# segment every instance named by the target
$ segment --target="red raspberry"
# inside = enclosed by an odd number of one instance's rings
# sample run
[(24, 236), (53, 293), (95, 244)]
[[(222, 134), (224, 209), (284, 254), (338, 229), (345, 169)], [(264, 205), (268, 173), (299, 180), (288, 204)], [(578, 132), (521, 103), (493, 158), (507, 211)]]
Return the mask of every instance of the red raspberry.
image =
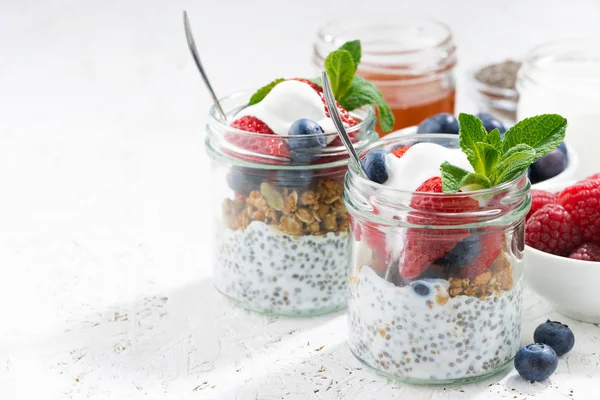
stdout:
[(600, 173), (595, 173), (597, 174), (594, 174), (584, 179), (586, 180), (596, 180), (600, 179)]
[(303, 78), (293, 78), (290, 80), (294, 80), (302, 82), (307, 84), (313, 88), (317, 93), (321, 93), (323, 92), (323, 88), (317, 84), (307, 79)]
[[(276, 135), (264, 122), (257, 118), (252, 116), (244, 116), (232, 122), (230, 126), (253, 134), (247, 134), (231, 132), (225, 132), (225, 139), (240, 148), (252, 151), (256, 153), (287, 158), (291, 157), (287, 142)], [(235, 157), (245, 160), (250, 161), (266, 162), (275, 164), (284, 162), (272, 161), (256, 156), (248, 155), (244, 155), (227, 151)]]
[(554, 194), (543, 190), (531, 189), (531, 195), (532, 199), (531, 208), (526, 217), (527, 220), (535, 212), (547, 204), (557, 204), (557, 196)]
[[(293, 78), (291, 79), (302, 82), (307, 84), (313, 88), (320, 96), (325, 108), (326, 117), (330, 117), (326, 103), (325, 97), (324, 96), (322, 87), (315, 83), (307, 79), (301, 78)], [(349, 126), (353, 126), (358, 123), (340, 104), (336, 102), (340, 116), (341, 120)], [(340, 141), (340, 145), (342, 144)]]
[(569, 258), (587, 261), (591, 261), (600, 262), (600, 246), (592, 243), (584, 243), (573, 251), (570, 253)]
[(274, 134), (274, 132), (270, 129), (266, 123), (255, 117), (251, 116), (244, 116), (232, 122), (230, 126), (234, 127), (234, 128), (248, 132), (266, 134)]
[(528, 245), (545, 252), (563, 256), (567, 255), (582, 242), (580, 227), (576, 225), (570, 213), (562, 206), (558, 204), (547, 204), (533, 214), (526, 223), (526, 242)]
[(396, 149), (392, 152), (396, 157), (401, 158), (408, 150), (411, 146), (403, 146)]
[(575, 224), (581, 228), (583, 239), (586, 242), (590, 242), (600, 244), (600, 180), (584, 180), (564, 189), (558, 196), (558, 202), (570, 213)]
[[(404, 255), (400, 268), (402, 277), (406, 279), (414, 279), (420, 275), (436, 260), (443, 256), (455, 247), (457, 243), (469, 236), (469, 229), (433, 229), (426, 227), (422, 228), (408, 228), (405, 240)], [(407, 219), (409, 223), (420, 225), (462, 225), (465, 221), (451, 215), (445, 216), (444, 214), (460, 213), (479, 210), (479, 203), (474, 199), (462, 196), (429, 196), (416, 193), (411, 201), (411, 208), (426, 212), (422, 215), (418, 212), (412, 212)], [(442, 193), (442, 181), (440, 177), (435, 177), (426, 181), (418, 188), (416, 192)], [(431, 217), (430, 213), (440, 213)]]

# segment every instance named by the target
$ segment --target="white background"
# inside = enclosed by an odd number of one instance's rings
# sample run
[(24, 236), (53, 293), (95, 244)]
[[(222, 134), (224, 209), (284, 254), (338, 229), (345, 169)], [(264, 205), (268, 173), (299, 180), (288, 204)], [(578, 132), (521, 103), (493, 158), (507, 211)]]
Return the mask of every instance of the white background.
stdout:
[[(188, 10), (202, 58), (219, 95), (261, 85), (279, 76), (312, 76), (311, 45), (317, 27), (330, 18), (347, 15), (409, 10), (424, 12), (446, 22), (454, 32), (458, 48), (458, 111), (476, 111), (466, 95), (465, 71), (478, 63), (521, 56), (532, 46), (556, 38), (599, 35), (600, 3), (592, 0), (559, 1), (316, 1), (289, 2), (270, 0), (248, 1), (0, 1), (0, 347), (0, 399), (138, 399), (255, 399), (520, 398), (600, 398), (590, 390), (600, 379), (600, 327), (572, 322), (578, 341), (576, 351), (560, 362), (558, 373), (549, 381), (533, 385), (524, 382), (512, 372), (466, 388), (421, 388), (392, 384), (360, 368), (345, 346), (344, 315), (306, 320), (265, 318), (234, 309), (214, 291), (210, 282), (211, 256), (209, 163), (203, 150), (204, 126), (210, 102), (186, 47), (182, 25), (182, 8)], [(535, 325), (549, 316), (569, 320), (552, 313), (549, 304), (528, 293), (523, 341), (527, 341)]]

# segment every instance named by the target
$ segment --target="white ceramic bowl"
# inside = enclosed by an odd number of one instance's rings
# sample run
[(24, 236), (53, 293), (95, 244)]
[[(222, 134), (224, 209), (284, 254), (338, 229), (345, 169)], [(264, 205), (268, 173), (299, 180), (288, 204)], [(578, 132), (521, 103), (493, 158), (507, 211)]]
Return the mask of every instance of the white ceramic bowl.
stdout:
[[(593, 262), (577, 260), (558, 256), (543, 252), (529, 246), (525, 246), (525, 281), (528, 285), (552, 304), (558, 312), (571, 318), (585, 322), (600, 323), (600, 262)], [(575, 181), (549, 183), (541, 182), (543, 189), (553, 192), (557, 192), (574, 183)]]
[[(533, 188), (542, 188), (547, 186), (573, 179), (577, 170), (579, 163), (578, 155), (573, 148), (566, 144), (568, 157), (568, 164), (565, 170), (556, 176), (545, 181), (532, 185)], [(412, 134), (416, 134), (417, 126), (411, 126), (413, 127), (404, 128), (386, 135), (385, 138), (396, 138), (405, 135)]]

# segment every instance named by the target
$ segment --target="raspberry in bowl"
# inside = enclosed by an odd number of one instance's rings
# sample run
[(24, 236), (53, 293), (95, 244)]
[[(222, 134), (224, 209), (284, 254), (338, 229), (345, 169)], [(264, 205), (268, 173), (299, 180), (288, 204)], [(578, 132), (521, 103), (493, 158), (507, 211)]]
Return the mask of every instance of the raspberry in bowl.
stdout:
[[(324, 100), (321, 85), (306, 79), (278, 79), (253, 93), (239, 93), (222, 100), (221, 104), (228, 117), (224, 121), (215, 108), (211, 110), (207, 129), (206, 150), (213, 160), (212, 167), (213, 184), (211, 189), (215, 202), (215, 249), (214, 278), (217, 289), (244, 308), (271, 314), (299, 316), (322, 314), (346, 307), (347, 291), (348, 214), (342, 200), (343, 178), (347, 168), (347, 152), (338, 137)], [(338, 110), (357, 151), (377, 139), (375, 108), (367, 102), (344, 102), (345, 97), (338, 93)], [(354, 42), (349, 51), (339, 50), (346, 62), (353, 63), (353, 55), (360, 51), (360, 43)], [(341, 78), (332, 72), (338, 90), (352, 81), (340, 82)], [(361, 93), (347, 87), (343, 94)], [(381, 109), (386, 104), (381, 100), (375, 105)], [(367, 81), (360, 81), (363, 88), (369, 85)]]
[(544, 185), (542, 189), (532, 191), (532, 208), (527, 217), (526, 230), (526, 257), (528, 266), (525, 274), (527, 284), (544, 297), (562, 314), (581, 321), (595, 323), (600, 323), (600, 300), (597, 294), (597, 286), (596, 282), (600, 281), (600, 175), (597, 174), (578, 182), (572, 181)]
[[(357, 167), (351, 164), (345, 182), (344, 200), (350, 216), (351, 234), (351, 258), (349, 268), (350, 292), (348, 307), (348, 341), (351, 351), (363, 362), (389, 378), (420, 384), (445, 384), (475, 380), (492, 374), (509, 364), (519, 349), (521, 312), (525, 215), (530, 208), (529, 183), (526, 174), (529, 165), (558, 145), (564, 136), (565, 119), (556, 115), (534, 116), (557, 134), (543, 130), (516, 138), (517, 129), (530, 129), (519, 124), (502, 139), (498, 131), (486, 132), (481, 121), (473, 116), (460, 114), (460, 134), (416, 134), (384, 139), (363, 150), (361, 163), (367, 177), (362, 177)], [(543, 148), (528, 140), (536, 136), (548, 138), (548, 146)]]

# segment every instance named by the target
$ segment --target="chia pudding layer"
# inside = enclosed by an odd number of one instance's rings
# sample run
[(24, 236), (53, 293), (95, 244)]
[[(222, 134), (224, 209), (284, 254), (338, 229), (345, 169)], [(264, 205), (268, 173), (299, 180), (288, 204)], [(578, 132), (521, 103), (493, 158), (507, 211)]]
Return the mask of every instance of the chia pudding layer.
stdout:
[(321, 235), (308, 235), (296, 236), (283, 233), (259, 221), (253, 221), (243, 230), (233, 230), (225, 227), (223, 236), (217, 240), (218, 245), (214, 279), (217, 289), (240, 303), (246, 308), (269, 313), (296, 315), (324, 313), (345, 308), (347, 297), (348, 232), (331, 232)]
[(450, 283), (442, 279), (427, 279), (420, 281), (429, 288), (426, 295), (419, 294), (412, 285), (398, 286), (382, 278), (367, 265), (351, 280), (348, 310), (349, 333), (348, 344), (354, 354), (367, 364), (387, 375), (406, 381), (446, 381), (490, 374), (511, 360), (519, 349), (521, 308), (522, 278), (517, 278), (510, 290), (496, 292), (484, 298), (462, 295), (450, 296), (448, 292)]

